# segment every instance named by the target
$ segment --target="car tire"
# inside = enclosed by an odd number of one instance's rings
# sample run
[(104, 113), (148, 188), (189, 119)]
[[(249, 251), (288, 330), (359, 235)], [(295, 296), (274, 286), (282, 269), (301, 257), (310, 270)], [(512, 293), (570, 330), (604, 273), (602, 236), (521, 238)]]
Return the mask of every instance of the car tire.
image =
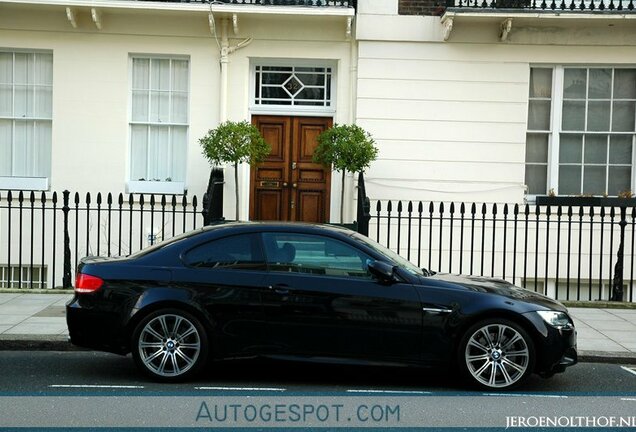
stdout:
[(179, 309), (161, 309), (151, 313), (140, 321), (133, 332), (131, 344), (132, 355), (138, 368), (154, 380), (162, 382), (179, 382), (195, 376), (206, 362), (208, 353), (208, 340), (206, 332), (199, 320), (191, 314)]
[(535, 349), (533, 341), (527, 332), (517, 323), (504, 319), (495, 318), (478, 322), (469, 328), (464, 334), (460, 342), (458, 352), (458, 365), (463, 375), (472, 385), (482, 389), (491, 390), (509, 390), (521, 385), (533, 371), (536, 359)]

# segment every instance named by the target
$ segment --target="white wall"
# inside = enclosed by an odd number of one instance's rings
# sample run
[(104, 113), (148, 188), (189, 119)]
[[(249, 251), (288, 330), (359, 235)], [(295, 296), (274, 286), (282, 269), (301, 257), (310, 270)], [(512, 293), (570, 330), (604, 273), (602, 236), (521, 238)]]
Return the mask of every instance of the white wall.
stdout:
[(443, 41), (443, 27), (439, 16), (397, 16), (396, 0), (387, 0), (382, 6), (375, 0), (362, 0), (357, 21), (356, 37), (359, 42), (357, 105), (357, 123), (371, 132), (377, 140), (381, 155), (367, 173), (367, 192), (372, 199), (403, 199), (445, 201), (522, 202), (524, 198), (524, 172), (529, 76), (530, 66), (539, 64), (634, 65), (636, 57), (636, 28), (619, 20), (592, 20), (589, 15), (579, 20), (513, 19), (513, 29), (505, 43), (499, 40), (499, 24), (505, 17), (489, 19), (457, 17), (448, 41)]
[[(207, 185), (210, 166), (201, 153), (198, 139), (218, 124), (220, 84), (219, 46), (210, 32), (207, 12), (178, 12), (111, 10), (102, 13), (102, 30), (97, 30), (87, 10), (77, 9), (77, 29), (72, 28), (62, 7), (13, 7), (4, 5), (0, 17), (0, 48), (49, 50), (53, 52), (53, 145), (51, 191), (67, 189), (80, 192), (124, 192), (128, 177), (129, 145), (128, 127), (130, 99), (129, 58), (131, 53), (189, 56), (190, 62), (190, 122), (188, 146), (186, 186), (189, 194), (202, 195)], [(346, 122), (352, 105), (349, 93), (349, 68), (350, 44), (345, 37), (345, 18), (321, 16), (268, 16), (239, 14), (239, 33), (234, 35), (230, 24), (230, 46), (248, 37), (254, 38), (250, 45), (230, 55), (228, 116), (230, 120), (250, 119), (249, 100), (250, 58), (324, 59), (334, 61), (337, 66), (337, 109), (334, 121)], [(233, 186), (233, 172), (228, 168), (227, 174), (225, 215), (234, 216)], [(241, 190), (244, 198), (242, 217), (247, 218), (247, 200), (249, 185), (248, 168), (243, 166)], [(215, 17), (219, 39), (221, 14)], [(332, 214), (337, 214), (335, 206), (339, 202), (336, 196), (332, 204)], [(339, 189), (334, 182), (333, 195), (337, 195)]]

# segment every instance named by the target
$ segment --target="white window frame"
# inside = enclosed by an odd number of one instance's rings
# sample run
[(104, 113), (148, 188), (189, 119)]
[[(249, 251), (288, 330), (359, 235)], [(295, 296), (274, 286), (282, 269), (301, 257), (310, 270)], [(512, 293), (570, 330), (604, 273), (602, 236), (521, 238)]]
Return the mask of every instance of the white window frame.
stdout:
[[(636, 65), (574, 64), (563, 65), (547, 64), (531, 64), (528, 70), (528, 76), (530, 76), (530, 70), (534, 68), (552, 68), (552, 94), (550, 118), (550, 131), (548, 135), (548, 147), (547, 190), (545, 194), (528, 194), (526, 199), (530, 202), (534, 202), (537, 196), (544, 196), (548, 194), (550, 190), (554, 190), (555, 194), (559, 195), (558, 181), (559, 177), (559, 162), (560, 136), (563, 131), (562, 126), (564, 82), (564, 70), (567, 68), (580, 68), (589, 69), (594, 68), (625, 69), (636, 69)], [(632, 192), (636, 192), (636, 131), (632, 139), (632, 162), (631, 177), (630, 188)], [(528, 130), (528, 125), (526, 121), (526, 134), (533, 132)], [(524, 161), (524, 171), (525, 169), (525, 159)]]
[[(180, 195), (187, 194), (187, 188), (188, 144), (190, 140), (190, 135), (191, 127), (190, 123), (191, 117), (191, 109), (190, 109), (192, 82), (192, 62), (190, 56), (184, 55), (158, 54), (136, 53), (130, 53), (128, 59), (128, 79), (129, 83), (128, 92), (128, 110), (127, 139), (128, 145), (126, 171), (126, 193), (133, 193), (160, 194), (169, 194)], [(184, 60), (188, 62), (188, 73), (187, 102), (188, 110), (185, 123), (160, 123), (148, 121), (142, 122), (132, 120), (133, 100), (133, 59), (147, 59)], [(186, 127), (186, 153), (184, 156), (186, 168), (184, 181), (162, 181), (144, 180), (142, 181), (131, 178), (132, 172), (132, 125), (142, 125), (175, 126)]]
[[(0, 190), (47, 191), (50, 187), (50, 177), (53, 166), (49, 166), (49, 176), (34, 177), (14, 176), (0, 176)], [(53, 57), (53, 51), (49, 50), (35, 50), (13, 49), (0, 49), (0, 52), (13, 54), (13, 79), (15, 82), (15, 54), (49, 54)], [(1, 118), (13, 121), (13, 136), (15, 136), (15, 120), (26, 120), (36, 122), (50, 122), (52, 131), (53, 119), (53, 108), (51, 105), (51, 114), (50, 118), (36, 117), (36, 116), (18, 119), (13, 115)], [(51, 96), (53, 101), (54, 79), (54, 62), (51, 74)], [(15, 111), (15, 84), (13, 90), (12, 110)], [(51, 133), (51, 153), (53, 147), (52, 138), (53, 138)], [(52, 165), (52, 157), (48, 164)]]
[[(262, 58), (251, 58), (250, 63), (249, 108), (250, 113), (254, 115), (265, 115), (269, 114), (276, 115), (312, 116), (314, 115), (327, 117), (332, 116), (336, 113), (337, 98), (337, 60), (306, 59)], [(278, 105), (257, 105), (255, 102), (256, 80), (256, 66), (305, 67), (312, 67), (331, 68), (331, 97), (329, 106)]]

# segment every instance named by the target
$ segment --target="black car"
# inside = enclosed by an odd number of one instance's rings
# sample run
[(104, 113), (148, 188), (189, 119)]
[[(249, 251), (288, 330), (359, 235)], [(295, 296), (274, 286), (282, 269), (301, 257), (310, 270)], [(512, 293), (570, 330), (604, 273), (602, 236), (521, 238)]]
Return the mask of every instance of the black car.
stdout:
[(272, 223), (231, 223), (197, 229), (124, 258), (85, 257), (78, 267), (74, 298), (67, 304), (67, 321), (72, 344), (122, 354), (131, 352), (139, 368), (158, 381), (177, 381), (190, 377), (203, 368), (207, 360), (264, 356), (300, 360), (393, 364), (431, 367), (454, 365), (473, 383), (484, 388), (508, 389), (521, 383), (531, 372), (549, 376), (577, 363), (576, 332), (565, 307), (554, 300), (500, 280), (434, 273), (420, 268), (368, 238), (344, 228), (323, 225)]

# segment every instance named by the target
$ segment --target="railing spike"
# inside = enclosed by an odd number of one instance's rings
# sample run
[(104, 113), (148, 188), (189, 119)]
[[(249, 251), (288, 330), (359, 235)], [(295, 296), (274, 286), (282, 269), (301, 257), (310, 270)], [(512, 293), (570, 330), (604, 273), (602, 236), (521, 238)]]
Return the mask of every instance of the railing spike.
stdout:
[(74, 195), (74, 204), (79, 205), (80, 201), (80, 196), (78, 192), (77, 191)]
[(400, 201), (402, 200), (398, 201), (397, 208), (398, 213), (401, 213), (402, 211), (402, 201)]
[(162, 194), (161, 202), (161, 206), (164, 207), (166, 206), (166, 198), (165, 194)]
[(423, 213), (423, 205), (422, 201), (419, 201), (418, 206), (418, 213)]
[(560, 204), (557, 209), (557, 216), (560, 217), (562, 216), (562, 207)]
[(444, 213), (444, 203), (442, 202), (440, 202), (439, 211), (440, 215)]
[(139, 202), (140, 206), (143, 206), (145, 202), (145, 197), (143, 193), (141, 194), (140, 194), (139, 198)]
[(434, 211), (434, 203), (431, 201), (429, 204), (429, 213), (433, 213)]
[(98, 192), (97, 197), (97, 204), (102, 204), (102, 197), (101, 192)]
[(392, 210), (392, 202), (390, 199), (387, 203), (387, 212), (391, 212)]
[(493, 208), (492, 212), (493, 216), (497, 214), (497, 204), (495, 203), (493, 203)]
[(450, 214), (454, 214), (455, 212), (455, 206), (454, 202), (451, 202), (450, 204), (450, 208), (449, 210)]
[(150, 201), (150, 205), (153, 206), (155, 205), (155, 198), (154, 194), (151, 194)]
[(460, 214), (464, 215), (465, 213), (465, 204), (463, 201), (460, 206)]
[(19, 203), (23, 203), (24, 199), (24, 195), (23, 191), (20, 191), (18, 195), (18, 201)]
[(514, 205), (513, 212), (515, 216), (519, 214), (519, 204), (515, 203), (517, 204)]
[(382, 208), (381, 201), (382, 200), (378, 200), (376, 204), (376, 211), (379, 212), (380, 212)]
[(58, 198), (56, 190), (55, 192), (54, 190), (52, 198), (52, 201), (55, 205), (58, 202)]
[(407, 208), (408, 213), (412, 213), (413, 209), (413, 205), (411, 200), (410, 202), (409, 200)]
[(192, 206), (196, 208), (197, 206), (197, 197), (195, 194), (192, 199)]
[(481, 212), (484, 216), (487, 212), (487, 207), (485, 203), (483, 203), (482, 206)]
[(509, 211), (508, 204), (506, 203), (504, 204), (503, 213), (504, 215), (508, 215)]
[(474, 203), (472, 203), (471, 208), (471, 214), (473, 214), (473, 216), (476, 212), (476, 204)]
[(42, 204), (45, 204), (46, 202), (46, 192), (42, 191), (41, 194), (41, 195), (40, 199)]
[(612, 206), (610, 209), (610, 217), (614, 218), (616, 214), (615, 212), (615, 208)]

